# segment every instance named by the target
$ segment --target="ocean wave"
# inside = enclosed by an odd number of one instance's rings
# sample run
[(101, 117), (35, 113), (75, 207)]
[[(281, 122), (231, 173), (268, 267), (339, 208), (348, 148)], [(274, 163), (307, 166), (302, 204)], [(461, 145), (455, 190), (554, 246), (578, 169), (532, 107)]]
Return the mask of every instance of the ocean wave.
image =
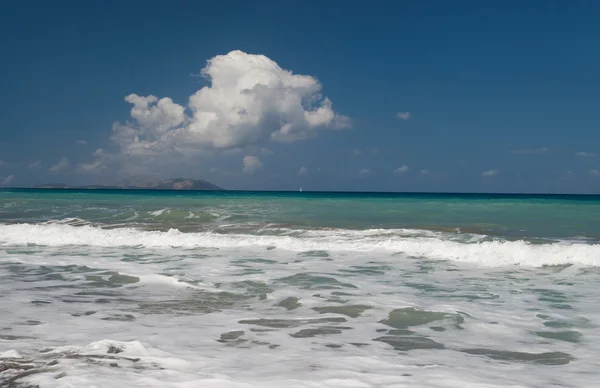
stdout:
[(69, 217), (67, 218), (59, 219), (55, 220), (51, 220), (44, 222), (44, 224), (49, 225), (56, 224), (63, 225), (80, 226), (89, 225), (93, 224), (89, 221), (79, 218), (73, 217)]
[(178, 248), (263, 249), (299, 252), (313, 250), (325, 250), (333, 252), (361, 252), (381, 251), (389, 253), (400, 253), (410, 257), (423, 257), (431, 259), (473, 263), (486, 266), (518, 265), (535, 266), (570, 264), (589, 266), (600, 266), (600, 245), (565, 241), (542, 244), (535, 244), (525, 241), (490, 240), (480, 236), (472, 236), (468, 239), (458, 240), (453, 235), (436, 232), (407, 229), (383, 230), (376, 229), (360, 231), (346, 230), (311, 230), (281, 235), (221, 234), (209, 232), (184, 233), (174, 229), (167, 231), (146, 231), (130, 228), (104, 229), (87, 225), (77, 227), (66, 224), (13, 224), (0, 226), (0, 246), (36, 245), (41, 246), (81, 246), (147, 248)]

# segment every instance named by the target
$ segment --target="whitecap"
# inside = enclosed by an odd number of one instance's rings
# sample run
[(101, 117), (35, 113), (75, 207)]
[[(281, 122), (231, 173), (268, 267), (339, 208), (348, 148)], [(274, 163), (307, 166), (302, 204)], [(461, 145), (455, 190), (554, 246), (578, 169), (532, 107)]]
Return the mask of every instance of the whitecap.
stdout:
[(308, 231), (293, 235), (220, 234), (207, 232), (183, 233), (175, 228), (165, 232), (155, 231), (144, 231), (131, 228), (105, 229), (89, 226), (76, 227), (62, 224), (43, 225), (21, 224), (0, 225), (0, 246), (22, 245), (63, 246), (77, 245), (102, 247), (185, 248), (226, 248), (263, 249), (273, 247), (282, 250), (297, 252), (316, 250), (359, 252), (381, 251), (390, 253), (400, 253), (410, 257), (425, 257), (431, 259), (463, 262), (492, 267), (511, 265), (539, 266), (569, 264), (577, 264), (587, 266), (600, 266), (600, 245), (562, 241), (544, 244), (535, 244), (525, 241), (485, 240), (456, 241), (447, 235), (432, 232), (418, 233), (413, 230), (368, 230), (364, 231), (334, 230)]

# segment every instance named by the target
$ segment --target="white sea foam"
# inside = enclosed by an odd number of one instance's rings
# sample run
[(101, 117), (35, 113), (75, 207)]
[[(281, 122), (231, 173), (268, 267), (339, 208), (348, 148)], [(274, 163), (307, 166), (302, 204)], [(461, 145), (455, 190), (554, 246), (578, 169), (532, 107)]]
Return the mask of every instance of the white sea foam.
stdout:
[(164, 208), (166, 209), (163, 209), (155, 211), (149, 213), (154, 216), (158, 216), (162, 215), (165, 211), (168, 211), (168, 209)]
[[(484, 262), (486, 255), (508, 255), (525, 250), (517, 259), (531, 261), (534, 254), (550, 248), (576, 256), (575, 244), (528, 245), (524, 243), (501, 242), (490, 244), (487, 238), (474, 236), (463, 242), (455, 235), (409, 230), (370, 230), (282, 231), (283, 236), (221, 235), (208, 233), (148, 232), (132, 229), (103, 229), (62, 225), (2, 225), (0, 233), (0, 317), (0, 371), (0, 385), (19, 375), (14, 386), (49, 388), (85, 387), (236, 388), (322, 388), (345, 387), (378, 388), (444, 388), (455, 387), (480, 388), (565, 386), (595, 387), (600, 338), (597, 328), (600, 317), (597, 306), (600, 272), (595, 268), (576, 266), (568, 268), (498, 268), (506, 261)], [(397, 255), (399, 248), (432, 255), (455, 254), (459, 259), (483, 263), (485, 267)], [(392, 327), (384, 322), (394, 310), (409, 308), (426, 313)], [(548, 365), (535, 359), (540, 353), (557, 357), (559, 365)], [(406, 342), (409, 350), (397, 350), (379, 337)], [(365, 311), (345, 316), (343, 307), (363, 306)], [(435, 344), (433, 348), (410, 348), (412, 341)], [(280, 303), (293, 298), (299, 305), (289, 309)], [(209, 245), (219, 249), (189, 249)], [(322, 307), (342, 310), (321, 311)], [(17, 369), (22, 363), (27, 373)]]
[[(198, 387), (231, 388), (277, 388), (281, 387), (302, 388), (397, 388), (420, 387), (443, 388), (457, 387), (476, 388), (491, 388), (543, 386), (548, 381), (530, 376), (533, 368), (526, 365), (513, 366), (500, 364), (494, 367), (487, 366), (459, 353), (446, 355), (448, 363), (451, 356), (466, 364), (455, 363), (451, 366), (432, 362), (427, 352), (413, 352), (412, 356), (418, 358), (420, 362), (407, 362), (409, 358), (383, 354), (376, 358), (363, 351), (348, 351), (341, 355), (334, 352), (313, 351), (309, 359), (303, 346), (298, 349), (264, 352), (258, 357), (249, 350), (240, 349), (235, 352), (208, 354), (206, 349), (193, 353), (183, 352), (178, 356), (138, 341), (127, 341), (102, 340), (83, 346), (69, 346), (57, 348), (50, 353), (59, 364), (18, 380), (45, 388), (56, 388), (90, 386), (101, 388), (108, 387), (150, 387), (189, 388)], [(481, 368), (489, 369), (490, 373), (476, 376), (468, 366), (476, 363)], [(560, 376), (560, 371), (548, 370), (547, 374), (551, 381)], [(592, 382), (582, 378), (571, 380), (574, 386)], [(111, 349), (118, 350), (119, 354), (110, 354)], [(524, 383), (518, 381), (527, 375)], [(104, 361), (106, 354), (112, 358)]]
[(125, 219), (123, 221), (127, 222), (128, 221), (132, 221), (138, 218), (139, 216), (139, 212), (137, 211), (136, 210), (132, 216)]
[(0, 359), (4, 359), (9, 358), (19, 359), (23, 357), (16, 351), (14, 350), (9, 350), (1, 353), (0, 354)]
[(188, 283), (184, 281), (174, 277), (157, 274), (151, 274), (147, 275), (141, 275), (137, 276), (140, 280), (138, 281), (142, 284), (147, 284), (162, 285), (174, 287), (179, 287), (195, 289), (205, 289), (205, 287), (202, 287)]
[(0, 245), (5, 246), (21, 245), (63, 246), (126, 247), (164, 248), (218, 248), (279, 249), (297, 252), (314, 250), (358, 252), (381, 251), (404, 254), (411, 257), (425, 257), (431, 259), (463, 262), (492, 267), (510, 265), (541, 266), (546, 265), (573, 264), (588, 266), (600, 266), (600, 245), (569, 242), (560, 242), (545, 244), (533, 244), (523, 241), (480, 241), (476, 238), (469, 241), (458, 241), (442, 233), (407, 230), (369, 230), (365, 231), (331, 230), (297, 232), (293, 235), (264, 235), (201, 233), (185, 233), (172, 229), (166, 232), (137, 230), (132, 228), (104, 229), (88, 226), (77, 227), (61, 224), (43, 225), (17, 224), (15, 225), (0, 225)]

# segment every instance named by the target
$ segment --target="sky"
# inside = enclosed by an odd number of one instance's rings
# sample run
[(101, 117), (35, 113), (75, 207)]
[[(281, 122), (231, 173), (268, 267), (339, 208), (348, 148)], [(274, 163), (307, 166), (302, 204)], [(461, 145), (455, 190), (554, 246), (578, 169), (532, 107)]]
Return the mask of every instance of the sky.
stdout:
[(0, 18), (0, 185), (20, 187), (52, 182), (72, 184), (104, 184), (183, 177), (207, 180), (227, 189), (256, 190), (430, 191), (442, 192), (600, 193), (600, 1), (551, 1), (295, 1), (103, 1), (24, 1), (3, 3)]

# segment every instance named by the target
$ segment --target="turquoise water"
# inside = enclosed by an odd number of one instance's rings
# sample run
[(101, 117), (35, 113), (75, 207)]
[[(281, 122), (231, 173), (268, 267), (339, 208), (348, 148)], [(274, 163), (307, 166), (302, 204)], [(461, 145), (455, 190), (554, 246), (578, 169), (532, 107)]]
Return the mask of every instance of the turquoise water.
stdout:
[(600, 356), (600, 310), (600, 196), (433, 194), (221, 192), (43, 190), (0, 190), (0, 387), (217, 387), (238, 388), (261, 387), (386, 387), (590, 387), (598, 385), (597, 360)]
[(272, 224), (284, 225), (293, 228), (346, 228), (350, 229), (407, 228), (489, 234), (514, 238), (587, 238), (597, 241), (600, 237), (600, 196), (564, 195), (422, 194), (354, 193), (201, 192), (83, 190), (7, 190), (0, 192), (0, 216), (4, 222), (23, 222), (32, 223), (73, 218), (97, 225), (112, 226), (131, 226), (162, 229), (173, 227), (188, 230), (227, 230), (223, 226), (233, 223), (240, 227), (254, 225), (259, 228)]

